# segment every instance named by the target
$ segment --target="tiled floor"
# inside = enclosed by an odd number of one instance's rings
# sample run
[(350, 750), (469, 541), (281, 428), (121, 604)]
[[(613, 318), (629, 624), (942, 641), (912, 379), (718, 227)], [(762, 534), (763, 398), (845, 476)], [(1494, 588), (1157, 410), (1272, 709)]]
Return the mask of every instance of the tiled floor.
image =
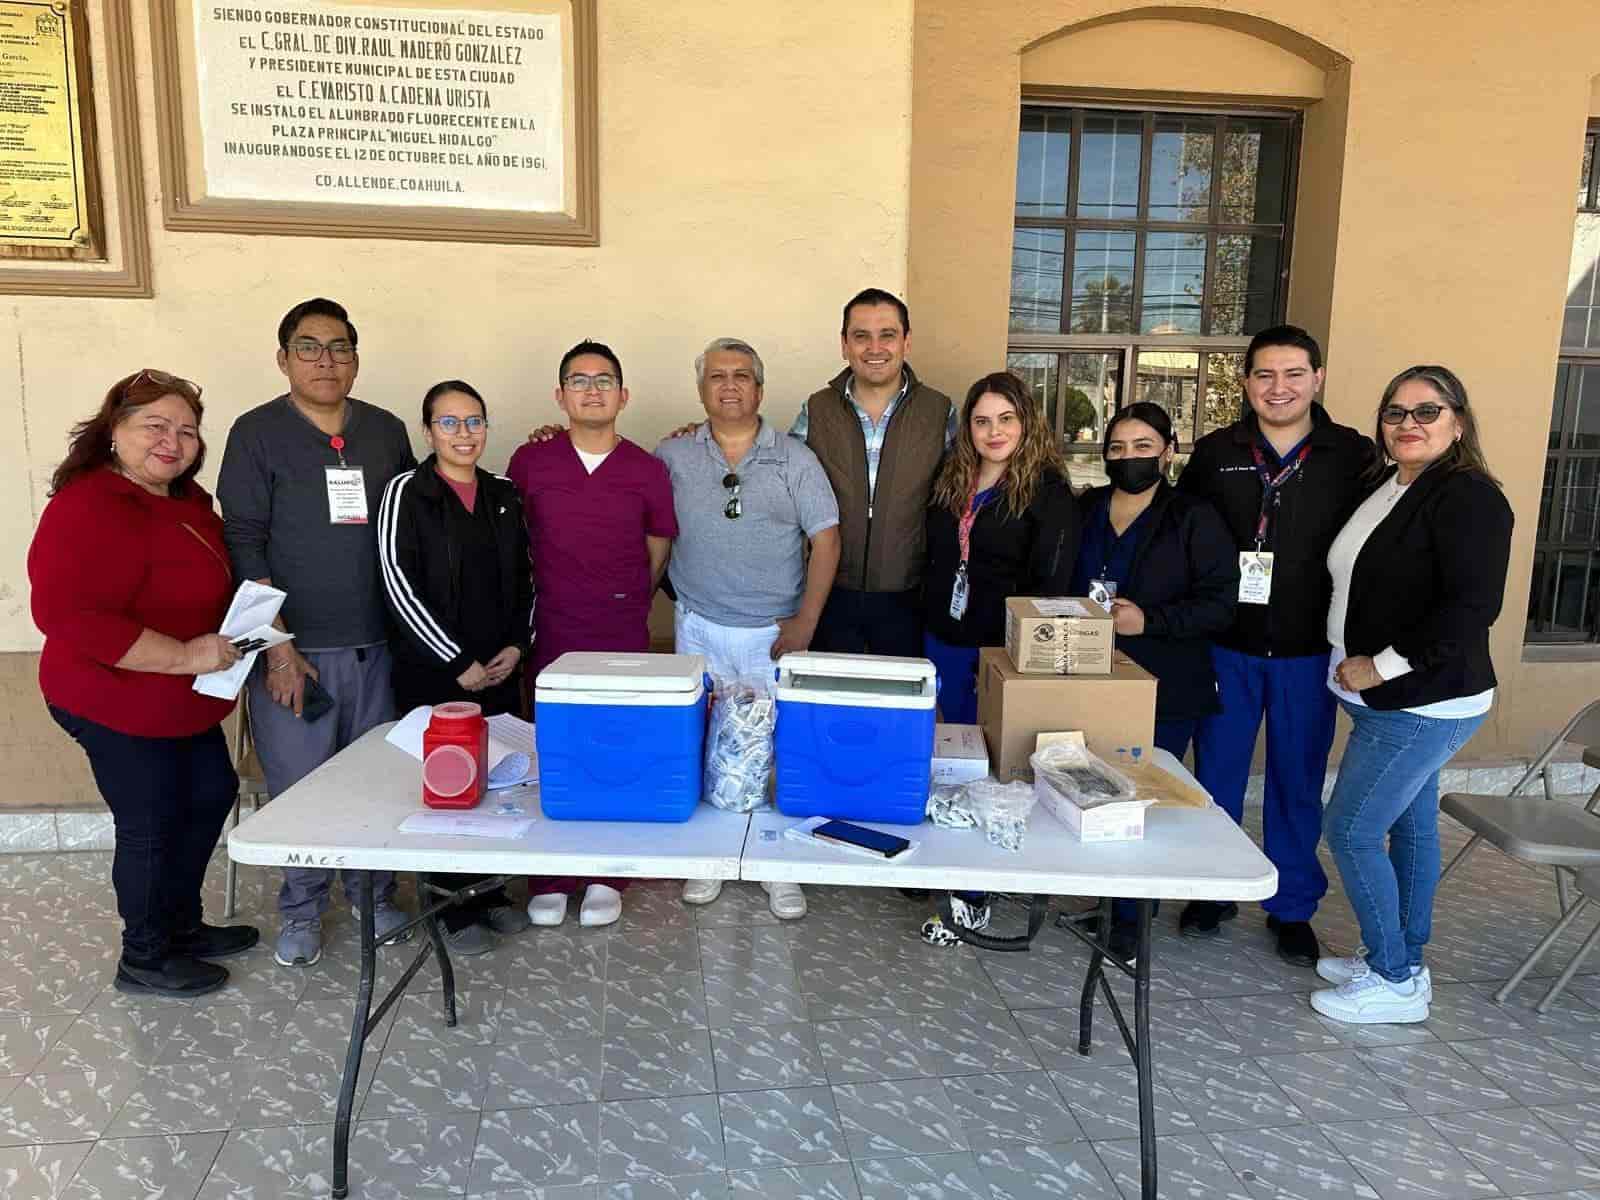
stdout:
[[(669, 883), (631, 889), (623, 922), (611, 932), (528, 932), (483, 958), (458, 961), (462, 1024), (444, 1029), (431, 966), (368, 1047), (352, 1149), (354, 1197), (549, 1200), (1096, 1198), (1137, 1196), (1137, 1126), (1131, 1065), (1103, 1015), (1093, 1057), (1075, 1053), (1075, 1003), (1086, 955), (1053, 928), (1025, 956), (928, 949), (914, 937), (922, 909), (891, 892), (812, 888), (810, 917), (780, 926), (753, 885), (733, 885), (710, 909), (686, 909)], [(1545, 981), (1532, 980), (1503, 1008), (1489, 998), (1555, 910), (1550, 883), (1484, 851), (1442, 893), (1431, 960), (1437, 995), (1428, 1024), (1351, 1030), (1315, 1017), (1305, 1001), (1315, 977), (1276, 960), (1254, 908), (1208, 945), (1174, 937), (1175, 905), (1162, 914), (1153, 974), (1162, 1196), (1195, 1200), (1463, 1200), (1501, 1195), (1600, 1200), (1600, 974), (1584, 974), (1548, 1016), (1531, 1011)], [(350, 1016), (355, 957), (350, 919), (339, 910), (324, 963), (306, 972), (276, 968), (264, 947), (233, 963), (234, 983), (197, 1003), (133, 1002), (107, 988), (119, 935), (104, 853), (0, 857), (0, 1197), (126, 1200), (285, 1200), (329, 1195), (333, 1104)], [(242, 912), (273, 930), (274, 873), (243, 870)], [(1348, 905), (1335, 893), (1317, 923), (1325, 938), (1347, 951), (1357, 939)], [(1554, 952), (1553, 973), (1583, 934), (1578, 930)], [(383, 954), (390, 979), (410, 948)], [(220, 895), (221, 861), (210, 882), (212, 912)]]

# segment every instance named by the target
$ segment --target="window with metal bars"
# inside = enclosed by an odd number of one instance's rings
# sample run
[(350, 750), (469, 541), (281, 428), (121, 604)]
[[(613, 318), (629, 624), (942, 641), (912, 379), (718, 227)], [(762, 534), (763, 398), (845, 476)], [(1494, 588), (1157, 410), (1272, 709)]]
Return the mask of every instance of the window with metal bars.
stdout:
[(1600, 119), (1589, 122), (1581, 157), (1573, 244), (1536, 537), (1526, 638), (1531, 642), (1600, 642), (1600, 151)]
[(1283, 111), (1160, 111), (1028, 103), (1020, 114), (1007, 363), (1031, 384), (1068, 451), (1097, 452), (1107, 415), (1135, 400), (1153, 400), (1169, 410), (1184, 453), (1195, 439), (1236, 419), (1242, 407), (1242, 353), (1253, 333), (1283, 320), (1300, 124), (1297, 114)]

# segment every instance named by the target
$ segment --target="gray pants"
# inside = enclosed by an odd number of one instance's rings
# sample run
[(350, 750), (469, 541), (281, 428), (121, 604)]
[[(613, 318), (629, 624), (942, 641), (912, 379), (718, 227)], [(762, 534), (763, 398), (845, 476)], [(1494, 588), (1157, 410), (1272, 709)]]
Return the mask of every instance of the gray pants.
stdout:
[[(313, 723), (295, 717), (292, 710), (273, 701), (266, 687), (267, 664), (263, 655), (248, 682), (249, 708), (255, 743), (263, 767), (269, 795), (274, 798), (379, 723), (394, 719), (390, 653), (385, 645), (364, 648), (305, 652), (306, 659), (318, 670), (320, 682), (336, 703), (332, 711)], [(308, 920), (321, 916), (329, 907), (333, 871), (328, 869), (287, 867), (279, 896), (279, 910), (285, 920)], [(379, 903), (392, 898), (395, 890), (394, 872), (373, 872), (374, 894)], [(354, 905), (358, 892), (355, 873), (345, 871), (344, 892)]]

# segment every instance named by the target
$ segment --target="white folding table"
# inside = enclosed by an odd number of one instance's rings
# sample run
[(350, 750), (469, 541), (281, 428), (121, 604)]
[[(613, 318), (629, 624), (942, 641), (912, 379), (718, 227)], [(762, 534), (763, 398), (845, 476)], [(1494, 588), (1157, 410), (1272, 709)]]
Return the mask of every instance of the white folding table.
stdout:
[[(1027, 939), (995, 939), (960, 930), (967, 941), (992, 949), (1022, 949), (1041, 925), (1050, 895), (1103, 896), (1097, 935), (1067, 925), (1092, 951), (1080, 1005), (1080, 1053), (1088, 1054), (1095, 991), (1101, 991), (1138, 1068), (1143, 1196), (1154, 1200), (1157, 1184), (1149, 1017), (1150, 925), (1156, 899), (1260, 900), (1276, 892), (1277, 871), (1221, 809), (1151, 809), (1141, 842), (1084, 844), (1043, 809), (1034, 809), (1020, 854), (994, 847), (977, 831), (885, 825), (877, 827), (919, 841), (916, 852), (901, 862), (881, 862), (823, 845), (799, 843), (781, 832), (796, 819), (768, 810), (747, 817), (703, 805), (683, 824), (549, 821), (541, 816), (522, 839), (488, 839), (400, 833), (400, 822), (420, 809), (420, 768), (413, 758), (384, 740), (388, 725), (374, 729), (238, 826), (229, 837), (229, 854), (236, 862), (272, 866), (312, 866), (360, 871), (361, 971), (335, 1126), (334, 1197), (348, 1196), (348, 1139), (356, 1085), (365, 1039), (402, 994), (431, 952), (441, 966), (446, 1024), (455, 1025), (453, 972), (436, 915), (446, 907), (501, 881), (493, 878), (428, 905), (405, 929), (422, 925), (429, 938), (389, 994), (373, 1009), (376, 958), (371, 871), (738, 879), (753, 881), (1015, 892), (1033, 895)], [(1111, 896), (1138, 900), (1138, 959), (1131, 965), (1108, 955)], [(1107, 960), (1135, 980), (1135, 1015), (1131, 1031), (1102, 972)], [(1175, 758), (1156, 750), (1155, 763), (1190, 786), (1199, 787)]]
[[(919, 843), (903, 860), (879, 861), (823, 843), (795, 840), (782, 834), (796, 819), (769, 810), (753, 814), (739, 877), (754, 881), (1023, 893), (1032, 894), (1027, 935), (1003, 939), (964, 931), (952, 921), (947, 898), (940, 904), (946, 924), (967, 942), (992, 950), (1025, 950), (1042, 925), (1051, 895), (1100, 896), (1098, 932), (1091, 937), (1076, 920), (1064, 920), (1065, 927), (1091, 948), (1091, 958), (1080, 1000), (1080, 1054), (1090, 1052), (1094, 998), (1098, 986), (1136, 1065), (1138, 1079), (1142, 1190), (1145, 1200), (1155, 1200), (1157, 1184), (1152, 1058), (1149, 1029), (1149, 981), (1152, 952), (1151, 923), (1157, 899), (1234, 901), (1267, 899), (1277, 891), (1277, 869), (1220, 807), (1147, 809), (1144, 840), (1085, 844), (1039, 805), (1032, 812), (1021, 852), (990, 845), (980, 832), (942, 828), (928, 823), (915, 827), (858, 822)], [(1109, 954), (1112, 897), (1138, 900), (1138, 955), (1131, 965)], [(1107, 960), (1134, 980), (1134, 1023), (1131, 1031), (1103, 972)], [(1203, 794), (1199, 785), (1176, 757), (1157, 749), (1153, 763)]]
[[(401, 833), (398, 826), (421, 809), (420, 763), (384, 739), (393, 724), (384, 724), (368, 732), (236, 827), (227, 839), (230, 858), (239, 863), (352, 870), (359, 873), (361, 962), (354, 1015), (335, 1122), (333, 1196), (348, 1196), (348, 1143), (355, 1091), (365, 1040), (399, 999), (431, 951), (440, 967), (446, 1025), (456, 1026), (454, 974), (436, 916), (445, 908), (516, 875), (736, 879), (750, 817), (701, 804), (684, 824), (550, 821), (534, 810), (535, 824), (523, 838), (505, 839)], [(391, 934), (391, 938), (420, 925), (429, 937), (388, 995), (373, 1009), (376, 963), (372, 874), (380, 870), (486, 874), (492, 878), (424, 906), (419, 916)]]

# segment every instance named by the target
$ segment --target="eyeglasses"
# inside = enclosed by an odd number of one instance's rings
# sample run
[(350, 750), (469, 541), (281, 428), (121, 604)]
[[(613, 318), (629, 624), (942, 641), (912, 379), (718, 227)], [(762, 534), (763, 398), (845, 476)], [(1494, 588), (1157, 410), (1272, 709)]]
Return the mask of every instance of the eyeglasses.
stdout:
[(181, 394), (190, 395), (197, 401), (202, 393), (201, 387), (191, 381), (160, 370), (144, 368), (130, 379), (124, 389), (124, 393), (146, 379), (160, 387), (170, 388)]
[(1423, 403), (1409, 409), (1396, 405), (1388, 405), (1380, 411), (1380, 418), (1383, 424), (1394, 427), (1403, 425), (1407, 416), (1411, 416), (1417, 425), (1432, 425), (1450, 406), (1433, 403)]
[(464, 428), (469, 435), (475, 436), (483, 433), (489, 427), (486, 418), (479, 416), (470, 416), (462, 419), (452, 415), (434, 418), (431, 423), (435, 427), (452, 436)]
[(583, 392), (592, 389), (601, 392), (608, 392), (618, 388), (618, 380), (613, 376), (608, 374), (592, 375), (574, 373), (562, 380), (563, 386), (569, 390)]
[(320, 361), (325, 351), (329, 353), (336, 364), (347, 364), (355, 360), (357, 347), (349, 341), (341, 339), (326, 343), (310, 338), (299, 338), (290, 343), (290, 347), (299, 361), (313, 363)]
[(739, 519), (742, 515), (742, 503), (740, 495), (741, 482), (737, 474), (730, 472), (724, 476), (722, 483), (725, 488), (730, 489), (731, 494), (723, 509), (724, 515), (727, 519)]

